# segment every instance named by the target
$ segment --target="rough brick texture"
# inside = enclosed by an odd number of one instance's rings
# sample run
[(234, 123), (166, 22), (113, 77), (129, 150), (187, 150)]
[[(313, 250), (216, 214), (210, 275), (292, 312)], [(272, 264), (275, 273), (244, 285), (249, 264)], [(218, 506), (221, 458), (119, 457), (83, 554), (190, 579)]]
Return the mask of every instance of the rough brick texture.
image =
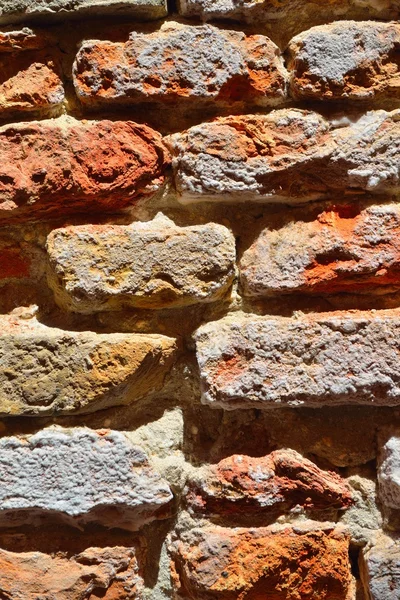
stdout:
[(39, 415), (78, 412), (90, 412), (107, 407), (134, 401), (161, 387), (175, 354), (176, 346), (174, 339), (161, 335), (115, 334), (97, 334), (90, 332), (70, 332), (42, 325), (34, 319), (20, 319), (2, 316), (0, 320), (1, 324), (0, 349), (0, 415)]
[(175, 134), (168, 141), (174, 157), (173, 162), (176, 183), (181, 203), (205, 201), (233, 202), (238, 201), (299, 203), (325, 197), (329, 194), (353, 190), (378, 193), (399, 191), (399, 171), (398, 112), (372, 111), (347, 127), (332, 130), (330, 123), (317, 113), (295, 109), (284, 109), (263, 115), (230, 116), (193, 127), (186, 132)]
[(168, 160), (160, 135), (146, 126), (130, 122), (94, 121), (78, 122), (70, 117), (62, 117), (57, 120), (3, 126), (0, 130), (1, 149), (0, 186), (0, 221), (9, 218), (26, 220), (39, 217), (99, 210), (114, 211), (131, 204), (139, 198), (154, 192), (163, 181), (163, 172)]
[(288, 65), (292, 72), (291, 81), (291, 92), (296, 99), (338, 100), (368, 101), (377, 98), (400, 98), (399, 67), (397, 55), (400, 40), (400, 26), (396, 23), (387, 23), (344, 21), (313, 28), (300, 34), (290, 41), (288, 49), (289, 53)]
[(171, 221), (161, 216), (151, 222), (134, 224), (128, 227), (119, 226), (85, 226), (55, 230), (49, 235), (47, 247), (52, 268), (49, 275), (49, 283), (54, 291), (59, 305), (78, 312), (93, 312), (103, 310), (115, 310), (131, 306), (155, 308), (182, 306), (204, 302), (215, 301), (226, 293), (234, 278), (235, 245), (233, 237), (227, 229), (220, 225), (212, 224), (188, 227), (178, 227)]
[(169, 513), (164, 507), (172, 500), (172, 494), (167, 483), (150, 467), (146, 455), (141, 449), (130, 444), (123, 434), (105, 430), (97, 432), (83, 428), (68, 430), (50, 428), (29, 437), (20, 438), (14, 437), (0, 439), (1, 453), (0, 473), (2, 484), (0, 495), (0, 524), (9, 527), (31, 521), (34, 516), (54, 515), (75, 525), (79, 525), (93, 521), (112, 526), (117, 521), (120, 528), (136, 529), (157, 517), (164, 509), (164, 516)]
[[(203, 326), (196, 334), (198, 360), (201, 373), (203, 402), (215, 406), (231, 409), (243, 407), (269, 408), (284, 404), (293, 407), (375, 403), (392, 406), (400, 402), (400, 391), (397, 372), (397, 358), (399, 350), (398, 334), (400, 323), (398, 311), (387, 311), (382, 313), (332, 313), (298, 316), (294, 318), (259, 317), (255, 315), (230, 316), (220, 321)], [(211, 343), (218, 337), (218, 344)]]
[(399, 0), (0, 0), (0, 600), (399, 600), (400, 464), (400, 53)]
[(360, 556), (360, 563), (361, 571), (366, 597), (372, 600), (397, 600), (400, 588), (400, 574), (399, 570), (400, 562), (400, 551), (399, 540), (385, 535), (381, 535), (376, 537), (370, 546), (367, 547)]
[(77, 18), (88, 14), (92, 16), (106, 15), (127, 16), (145, 19), (156, 19), (166, 15), (166, 0), (77, 0), (72, 3), (68, 0), (3, 0), (0, 9), (0, 25), (34, 19), (45, 22), (64, 19), (70, 17)]
[(352, 595), (348, 566), (348, 541), (342, 532), (330, 531), (296, 531), (289, 527), (275, 533), (264, 527), (247, 530), (238, 528), (233, 529), (216, 527), (193, 530), (175, 542), (172, 548), (176, 569), (175, 583), (184, 598), (196, 599), (200, 597), (205, 600), (230, 599), (244, 600), (248, 598), (268, 597), (272, 600), (350, 600)]
[(237, 455), (226, 458), (217, 464), (202, 471), (189, 483), (188, 498), (189, 505), (195, 510), (215, 513), (219, 511), (224, 515), (237, 514), (247, 515), (251, 512), (257, 514), (270, 514), (274, 511), (283, 512), (296, 506), (316, 509), (333, 508), (344, 509), (351, 505), (351, 492), (339, 476), (334, 473), (321, 470), (313, 463), (292, 450), (280, 450), (263, 457), (253, 457)]
[(133, 33), (125, 44), (100, 41), (89, 41), (84, 43), (78, 53), (74, 67), (74, 80), (76, 91), (81, 101), (90, 106), (96, 105), (131, 104), (148, 101), (155, 101), (174, 104), (178, 101), (252, 104), (263, 106), (276, 105), (285, 99), (287, 77), (278, 47), (263, 35), (246, 36), (243, 32), (221, 30), (209, 25), (194, 27), (169, 22), (159, 30), (149, 34)]
[(0, 571), (1, 575), (0, 592), (6, 598), (11, 598), (15, 600), (34, 600), (38, 598), (46, 598), (46, 600), (88, 600), (92, 598), (103, 598), (107, 600), (119, 600), (123, 598), (131, 600), (138, 600), (142, 597), (143, 583), (138, 571), (138, 566), (134, 548), (116, 547), (95, 548), (88, 548), (82, 552), (70, 558), (61, 556), (53, 556), (38, 552), (17, 553), (0, 550)]
[(400, 254), (399, 237), (400, 213), (398, 204), (374, 205), (360, 208), (355, 204), (339, 204), (320, 211), (311, 219), (292, 221), (280, 228), (266, 227), (253, 243), (244, 253), (240, 262), (242, 291), (245, 295), (258, 298), (287, 293), (333, 293), (347, 291), (353, 293), (384, 293), (400, 287)]

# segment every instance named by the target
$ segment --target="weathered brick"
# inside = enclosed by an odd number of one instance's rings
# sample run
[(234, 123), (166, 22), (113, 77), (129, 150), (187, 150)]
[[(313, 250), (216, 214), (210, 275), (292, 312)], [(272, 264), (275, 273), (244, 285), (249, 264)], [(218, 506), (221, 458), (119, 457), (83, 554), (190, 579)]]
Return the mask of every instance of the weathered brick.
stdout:
[(271, 408), (279, 406), (310, 407), (356, 404), (387, 405), (398, 405), (400, 401), (400, 388), (398, 380), (398, 356), (400, 348), (400, 314), (397, 310), (376, 312), (358, 311), (297, 315), (293, 318), (233, 314), (219, 321), (209, 323), (201, 327), (195, 335), (197, 343), (197, 357), (201, 373), (203, 403), (232, 410), (241, 407)]
[(142, 598), (143, 583), (138, 574), (137, 563), (133, 549), (120, 547), (112, 548), (90, 548), (69, 559), (65, 557), (48, 555), (36, 552), (32, 552), (19, 554), (10, 552), (2, 551), (0, 555), (0, 592), (4, 592), (5, 597), (15, 600), (35, 600), (42, 597), (48, 600), (85, 600), (100, 597), (106, 600), (138, 600)]
[(133, 203), (139, 198), (153, 193), (164, 180), (164, 170), (169, 160), (159, 134), (148, 127), (130, 122), (95, 121), (78, 121), (70, 117), (61, 117), (55, 120), (7, 125), (0, 128), (0, 220), (41, 218), (90, 211), (115, 211)]
[(366, 547), (360, 555), (360, 569), (366, 598), (370, 600), (398, 600), (400, 591), (400, 546), (399, 539), (393, 538), (383, 534), (374, 537), (373, 542)]
[(321, 0), (310, 0), (306, 2), (299, 0), (289, 0), (285, 2), (275, 2), (271, 0), (177, 0), (179, 12), (186, 17), (199, 17), (204, 21), (215, 19), (231, 20), (258, 26), (262, 24), (264, 30), (274, 35), (274, 39), (278, 39), (283, 48), (292, 36), (314, 25), (322, 24), (344, 18), (357, 20), (374, 18), (385, 19), (398, 19), (399, 4), (397, 0), (390, 0), (389, 2), (369, 0), (361, 3), (356, 0), (334, 0), (328, 3)]
[(381, 502), (386, 508), (400, 510), (400, 431), (388, 438), (380, 450), (379, 457), (378, 472), (379, 494)]
[(87, 14), (94, 16), (106, 15), (123, 16), (128, 16), (141, 19), (155, 19), (163, 17), (167, 14), (166, 0), (75, 0), (71, 4), (71, 0), (2, 0), (0, 7), (0, 25), (35, 19), (43, 21), (63, 20), (67, 18), (78, 18)]
[(285, 99), (287, 74), (277, 46), (263, 35), (247, 35), (238, 31), (225, 31), (209, 25), (191, 26), (168, 22), (155, 32), (145, 34), (133, 32), (126, 43), (114, 43), (107, 41), (91, 41), (84, 42), (76, 58), (74, 66), (74, 80), (76, 92), (81, 101), (89, 106), (131, 104), (148, 101), (170, 103), (188, 101), (192, 104), (208, 102), (229, 103), (239, 102), (263, 106), (276, 105)]
[(291, 78), (291, 93), (297, 99), (335, 100), (346, 99), (364, 101), (380, 98), (400, 98), (400, 75), (397, 54), (400, 41), (400, 25), (396, 23), (342, 21), (312, 28), (300, 34), (291, 40), (288, 47), (288, 67), (293, 70)]
[(347, 292), (370, 294), (374, 292), (380, 293), (400, 288), (400, 209), (398, 204), (373, 205), (361, 208), (347, 204), (339, 205), (321, 211), (311, 219), (293, 221), (279, 228), (273, 226), (265, 228), (243, 255), (240, 263), (242, 292), (245, 296), (260, 297), (292, 292), (323, 293)]
[(337, 473), (322, 470), (294, 450), (285, 449), (276, 451), (264, 457), (253, 457), (241, 455), (235, 455), (222, 460), (216, 465), (205, 467), (189, 483), (187, 498), (189, 505), (192, 509), (214, 514), (230, 515), (269, 514), (276, 512), (282, 513), (296, 506), (302, 506), (307, 509), (324, 509), (328, 508), (345, 509), (351, 505), (351, 491)]
[(0, 549), (0, 596), (14, 600), (88, 600), (101, 597), (105, 600), (138, 600), (142, 598), (143, 581), (140, 575), (134, 548), (119, 546), (102, 548), (90, 547), (69, 558), (65, 556), (45, 554), (37, 551), (17, 553)]
[(183, 598), (210, 600), (244, 600), (252, 598), (270, 598), (274, 600), (348, 600), (353, 599), (348, 550), (348, 539), (342, 531), (332, 529), (308, 531), (303, 531), (289, 527), (274, 531), (267, 528), (233, 529), (214, 526), (190, 530), (171, 545), (175, 574), (175, 586)]
[(0, 414), (4, 416), (56, 414), (78, 412), (91, 412), (111, 406), (132, 402), (160, 388), (175, 356), (176, 346), (174, 339), (159, 335), (125, 334), (97, 334), (90, 332), (71, 332), (43, 325), (34, 319), (19, 319), (12, 315), (0, 317), (1, 334), (0, 339)]
[(226, 293), (233, 280), (235, 272), (235, 241), (233, 236), (225, 227), (212, 223), (197, 226), (179, 227), (166, 217), (160, 215), (152, 221), (124, 226), (107, 225), (101, 226), (88, 225), (54, 230), (48, 237), (47, 246), (50, 261), (49, 284), (53, 290), (58, 304), (74, 311), (87, 313), (105, 310), (116, 310), (128, 307), (160, 308), (181, 306), (217, 300)]
[(31, 436), (2, 438), (0, 442), (1, 455), (0, 472), (2, 484), (0, 492), (0, 524), (7, 527), (34, 522), (49, 515), (76, 526), (94, 522), (130, 530), (136, 530), (148, 522), (168, 515), (172, 494), (167, 482), (150, 466), (146, 454), (138, 447), (132, 445), (122, 433), (108, 430), (96, 431), (85, 428), (64, 429), (57, 427), (51, 427)]
[(242, 201), (298, 203), (331, 196), (332, 192), (353, 194), (367, 191), (373, 193), (399, 193), (400, 136), (399, 109), (389, 113), (382, 110), (368, 112), (357, 121), (346, 127), (336, 128), (317, 113), (295, 109), (283, 109), (264, 115), (250, 115), (225, 117), (193, 127), (185, 132), (172, 135), (166, 140), (174, 156), (173, 163), (179, 200), (183, 203), (205, 201), (228, 202)]
[(329, 123), (316, 113), (294, 109), (285, 109), (261, 115), (230, 116), (195, 126), (185, 132), (172, 135), (167, 140), (174, 157), (173, 162), (176, 183), (181, 203), (205, 201), (287, 201), (288, 197), (295, 202), (300, 199), (318, 197), (325, 189), (324, 184), (313, 175), (318, 174), (318, 167), (327, 161), (335, 147), (329, 128)]

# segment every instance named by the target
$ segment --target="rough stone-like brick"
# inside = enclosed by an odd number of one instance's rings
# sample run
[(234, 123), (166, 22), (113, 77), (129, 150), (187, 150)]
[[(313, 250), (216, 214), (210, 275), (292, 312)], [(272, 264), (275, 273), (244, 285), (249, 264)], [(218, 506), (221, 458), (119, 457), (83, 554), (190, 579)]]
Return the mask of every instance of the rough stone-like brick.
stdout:
[(313, 28), (300, 34), (291, 40), (288, 49), (289, 53), (288, 66), (293, 71), (291, 79), (291, 92), (296, 99), (309, 99), (326, 100), (347, 99), (364, 101), (376, 98), (398, 98), (400, 94), (400, 80), (399, 63), (397, 55), (400, 42), (400, 25), (396, 23), (342, 21)]
[(284, 109), (261, 115), (230, 116), (195, 126), (185, 132), (172, 135), (166, 140), (172, 149), (176, 183), (181, 203), (204, 201), (271, 201), (304, 200), (304, 196), (311, 199), (322, 194), (326, 186), (315, 177), (321, 164), (325, 163), (336, 147), (330, 133), (328, 122), (316, 113), (294, 109)]
[(283, 109), (264, 115), (250, 115), (223, 117), (210, 122), (195, 126), (184, 132), (166, 138), (174, 156), (173, 163), (179, 200), (183, 203), (205, 201), (228, 202), (240, 201), (297, 203), (328, 197), (334, 192), (342, 194), (347, 192), (398, 193), (400, 188), (399, 179), (400, 149), (400, 110), (389, 112), (381, 110), (368, 112), (357, 121), (347, 127), (335, 128), (318, 113), (295, 109)]
[(261, 317), (254, 315), (233, 314), (219, 321), (209, 323), (200, 328), (195, 335), (197, 342), (197, 356), (201, 372), (203, 403), (232, 410), (241, 407), (271, 408), (279, 406), (307, 406), (311, 407), (353, 404), (396, 405), (400, 403), (400, 389), (398, 373), (398, 359), (400, 348), (400, 312), (387, 310), (378, 312), (358, 311), (297, 315), (293, 318), (275, 317)]
[(187, 495), (188, 503), (193, 509), (215, 514), (219, 512), (223, 515), (236, 514), (270, 514), (274, 511), (283, 512), (299, 505), (309, 509), (321, 509), (330, 508), (345, 509), (351, 505), (351, 492), (340, 476), (333, 472), (323, 471), (310, 461), (294, 450), (285, 449), (276, 451), (264, 457), (253, 457), (241, 455), (235, 455), (222, 460), (216, 465), (202, 468), (198, 475), (190, 481)]
[(25, 523), (31, 523), (47, 515), (54, 516), (73, 525), (81, 526), (92, 521), (108, 526), (135, 530), (150, 521), (168, 514), (168, 505), (172, 499), (172, 493), (167, 483), (150, 467), (146, 454), (138, 447), (132, 445), (122, 433), (108, 430), (96, 431), (85, 428), (64, 429), (56, 427), (43, 430), (31, 436), (2, 438), (0, 442), (1, 457), (0, 464), (0, 473), (2, 484), (0, 492), (0, 524), (9, 527)]
[(0, 118), (22, 116), (26, 113), (39, 113), (43, 116), (49, 116), (59, 109), (64, 100), (64, 90), (61, 78), (61, 71), (58, 57), (54, 48), (54, 40), (44, 34), (35, 32), (26, 27), (18, 31), (0, 32), (0, 70), (1, 74), (0, 91)]
[(400, 540), (381, 534), (374, 537), (372, 544), (368, 545), (360, 555), (360, 569), (366, 598), (370, 600), (398, 600), (400, 591)]
[(238, 31), (225, 31), (209, 25), (191, 26), (168, 22), (155, 32), (145, 34), (133, 32), (126, 43), (116, 43), (90, 40), (83, 44), (76, 58), (74, 66), (74, 80), (76, 92), (81, 101), (91, 106), (95, 105), (134, 104), (138, 102), (154, 101), (169, 103), (188, 101), (192, 104), (202, 102), (232, 103), (237, 102), (266, 106), (279, 104), (285, 98), (287, 74), (277, 46), (266, 37), (261, 35), (248, 36)]
[(76, 0), (72, 2), (68, 0), (2, 0), (0, 7), (0, 25), (30, 20), (40, 20), (44, 22), (69, 18), (78, 18), (86, 14), (97, 16), (101, 15), (126, 16), (142, 19), (155, 19), (163, 17), (167, 14), (166, 0)]
[(61, 117), (55, 120), (7, 125), (0, 128), (0, 220), (15, 218), (28, 219), (80, 212), (118, 210), (146, 195), (153, 193), (163, 181), (163, 172), (169, 160), (159, 134), (148, 127), (130, 122), (95, 121), (78, 121), (70, 117)]
[(70, 332), (42, 325), (35, 318), (27, 319), (10, 316), (0, 316), (0, 414), (4, 416), (56, 414), (78, 412), (91, 412), (111, 406), (129, 403), (160, 388), (175, 356), (175, 340), (161, 335), (127, 334), (97, 334), (90, 332)]
[(333, 189), (340, 190), (346, 187), (353, 188), (358, 191), (367, 191), (373, 193), (398, 193), (400, 189), (400, 109), (389, 112), (382, 110), (368, 112), (353, 124), (347, 127), (337, 129), (334, 133), (337, 146), (329, 164), (333, 178), (329, 180), (329, 184)]
[(400, 510), (400, 432), (397, 432), (397, 435), (392, 435), (384, 444), (379, 453), (378, 477), (379, 489), (379, 493), (382, 504), (389, 509)]
[(345, 18), (350, 19), (370, 19), (376, 17), (382, 19), (398, 19), (399, 0), (381, 1), (367, 0), (361, 3), (356, 0), (334, 0), (328, 3), (321, 0), (310, 0), (306, 2), (299, 0), (289, 0), (285, 2), (275, 2), (271, 0), (178, 0), (179, 13), (187, 17), (199, 17), (204, 21), (215, 19), (228, 19), (251, 24), (257, 26), (263, 25), (263, 29), (274, 35), (274, 39), (278, 39), (284, 48), (291, 36), (313, 26)]
[(93, 600), (100, 597), (104, 600), (139, 600), (142, 596), (143, 583), (140, 576), (134, 548), (118, 547), (90, 547), (70, 558), (60, 555), (53, 556), (39, 552), (29, 552), (17, 553), (0, 549), (0, 595), (11, 600), (36, 600), (40, 599), (53, 600)]
[(128, 226), (102, 225), (87, 225), (54, 230), (48, 237), (47, 246), (50, 261), (49, 284), (53, 290), (58, 304), (74, 311), (87, 313), (105, 310), (116, 310), (128, 307), (160, 308), (181, 306), (217, 300), (226, 293), (234, 278), (235, 242), (233, 235), (223, 226), (212, 223), (197, 226), (179, 227), (166, 217), (159, 215), (155, 220), (143, 223), (138, 222)]
[(352, 600), (352, 589), (347, 536), (338, 530), (325, 530), (303, 531), (288, 527), (274, 532), (268, 528), (232, 529), (214, 526), (189, 531), (171, 545), (175, 574), (175, 586), (183, 598), (210, 600), (240, 600), (268, 598), (272, 600), (336, 600)]
[(338, 205), (320, 212), (312, 219), (293, 221), (280, 228), (267, 227), (244, 253), (240, 264), (243, 295), (260, 297), (292, 292), (321, 293), (348, 292), (369, 294), (375, 292), (391, 291), (400, 288), (400, 209), (398, 204), (382, 204), (359, 209), (353, 205)]

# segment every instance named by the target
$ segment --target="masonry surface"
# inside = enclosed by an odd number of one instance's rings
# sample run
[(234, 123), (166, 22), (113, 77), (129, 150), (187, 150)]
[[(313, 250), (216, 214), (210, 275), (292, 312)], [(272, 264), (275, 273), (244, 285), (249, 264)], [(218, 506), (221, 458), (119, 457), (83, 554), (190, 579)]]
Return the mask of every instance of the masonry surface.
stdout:
[(0, 0), (0, 600), (400, 600), (400, 3), (396, 0), (291, 0), (287, 2), (220, 0)]

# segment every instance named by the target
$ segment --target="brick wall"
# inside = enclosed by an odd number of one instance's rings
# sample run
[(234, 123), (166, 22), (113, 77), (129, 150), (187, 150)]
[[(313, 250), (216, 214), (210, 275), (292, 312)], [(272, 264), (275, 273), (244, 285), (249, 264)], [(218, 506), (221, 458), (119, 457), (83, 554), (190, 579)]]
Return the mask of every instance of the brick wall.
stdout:
[(400, 600), (400, 333), (400, 44), (399, 3), (394, 0), (287, 0), (180, 0), (167, 6), (164, 0), (0, 0), (0, 503), (0, 599), (19, 600)]

